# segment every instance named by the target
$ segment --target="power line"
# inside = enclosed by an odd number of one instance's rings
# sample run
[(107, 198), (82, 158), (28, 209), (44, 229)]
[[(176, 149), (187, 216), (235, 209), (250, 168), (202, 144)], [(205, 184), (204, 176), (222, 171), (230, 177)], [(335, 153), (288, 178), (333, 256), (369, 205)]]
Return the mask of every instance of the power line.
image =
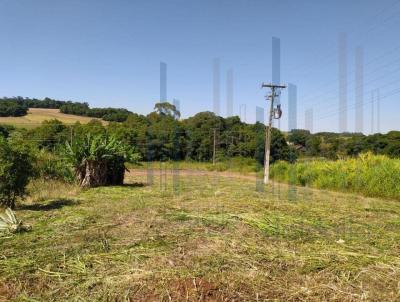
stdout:
[[(386, 85), (381, 85), (379, 88), (381, 89), (385, 87), (391, 86), (392, 85), (400, 83), (398, 79), (395, 80), (390, 82), (385, 84)], [(329, 108), (331, 108), (337, 105), (335, 104), (330, 104), (326, 105), (324, 109)], [(372, 89), (365, 92), (369, 93), (375, 90), (377, 88), (372, 88)], [(328, 111), (328, 113), (333, 112), (337, 112), (336, 108), (335, 110)], [(397, 69), (400, 71), (400, 68)], [(368, 81), (367, 83), (369, 83)]]
[[(386, 99), (391, 96), (393, 96), (399, 94), (400, 94), (400, 88), (396, 88), (389, 93), (381, 97), (379, 97), (379, 101), (383, 100), (381, 99)], [(336, 115), (341, 113), (343, 112), (338, 111), (330, 115), (322, 116), (316, 119), (317, 120), (328, 118)], [(357, 103), (352, 106), (346, 109), (351, 109), (349, 110), (355, 109), (355, 108), (358, 104)], [(366, 102), (363, 103), (365, 104), (369, 104), (372, 102), (370, 101)]]
[[(400, 4), (400, 0), (397, 0), (389, 5), (384, 7), (377, 13), (376, 13), (362, 21), (361, 21), (359, 25), (354, 24), (353, 27), (362, 28), (364, 23), (367, 24), (371, 24), (371, 20), (375, 20), (387, 10), (392, 8)], [(386, 23), (394, 17), (399, 12), (395, 11), (395, 14), (391, 15), (383, 20), (372, 26), (364, 33), (360, 31), (359, 34), (366, 34), (372, 32), (376, 28)], [(336, 52), (332, 51), (329, 55), (324, 54), (323, 56), (318, 53), (314, 52), (314, 55), (320, 58), (327, 59), (322, 63), (329, 63), (335, 59)], [(303, 71), (305, 70), (310, 71), (314, 71), (314, 67), (309, 67), (306, 65), (309, 68), (304, 68), (304, 66), (299, 67), (291, 70), (295, 72), (299, 70)], [(354, 44), (359, 44), (367, 38), (370, 37), (364, 37), (354, 41)], [(314, 72), (308, 72), (302, 75), (302, 77), (315, 74)], [(358, 35), (357, 31), (355, 31), (350, 35)], [(314, 57), (316, 62), (319, 59), (314, 56)], [(325, 66), (328, 64), (324, 64)]]

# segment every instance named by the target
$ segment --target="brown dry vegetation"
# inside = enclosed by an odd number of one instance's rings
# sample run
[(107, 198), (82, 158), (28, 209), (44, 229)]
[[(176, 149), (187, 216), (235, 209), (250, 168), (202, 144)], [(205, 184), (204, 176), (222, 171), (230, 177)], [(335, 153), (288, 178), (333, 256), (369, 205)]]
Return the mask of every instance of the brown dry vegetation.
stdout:
[(395, 301), (400, 299), (399, 287), (400, 275), (400, 204), (394, 201), (366, 198), (352, 195), (289, 187), (276, 184), (259, 193), (255, 189), (255, 179), (223, 176), (217, 173), (189, 173), (180, 171), (179, 187), (173, 188), (171, 175), (161, 178), (158, 171), (154, 171), (154, 186), (144, 185), (146, 174), (133, 172), (127, 176), (127, 185), (118, 187), (104, 187), (80, 191), (72, 186), (36, 184), (35, 195), (17, 210), (17, 215), (34, 228), (31, 232), (0, 239), (0, 298), (22, 301), (310, 301)]
[(31, 108), (30, 108), (26, 116), (18, 117), (0, 117), (0, 124), (6, 124), (13, 125), (17, 127), (33, 128), (41, 125), (42, 121), (56, 119), (66, 124), (73, 124), (79, 122), (85, 124), (89, 122), (94, 119), (96, 120), (100, 120), (103, 124), (107, 124), (107, 122), (95, 118), (73, 115), (60, 113), (58, 109)]

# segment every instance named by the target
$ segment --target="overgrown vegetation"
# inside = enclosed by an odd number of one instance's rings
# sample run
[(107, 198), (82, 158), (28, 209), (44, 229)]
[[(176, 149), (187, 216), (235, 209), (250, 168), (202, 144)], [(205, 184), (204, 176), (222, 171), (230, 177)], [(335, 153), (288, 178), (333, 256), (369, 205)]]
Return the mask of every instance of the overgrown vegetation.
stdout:
[(36, 151), (36, 160), (34, 163), (35, 177), (41, 179), (45, 181), (52, 180), (58, 180), (67, 183), (71, 183), (75, 181), (75, 176), (71, 168), (69, 163), (66, 158), (61, 155), (54, 152), (51, 152), (45, 149), (41, 149)]
[(390, 198), (400, 199), (400, 159), (393, 159), (383, 155), (374, 155), (371, 153), (362, 154), (355, 158), (349, 158), (344, 160), (332, 161), (322, 160), (306, 161), (302, 161), (295, 164), (289, 164), (283, 161), (274, 164), (271, 169), (271, 175), (275, 180), (287, 182), (297, 185), (308, 186), (321, 189), (327, 189), (348, 192), (360, 193), (366, 196)]

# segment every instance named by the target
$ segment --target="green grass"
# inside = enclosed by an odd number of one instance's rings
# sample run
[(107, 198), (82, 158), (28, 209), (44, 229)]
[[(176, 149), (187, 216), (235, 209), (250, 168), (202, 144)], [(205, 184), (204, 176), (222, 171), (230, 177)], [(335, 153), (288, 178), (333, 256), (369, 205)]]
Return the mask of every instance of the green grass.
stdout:
[(400, 206), (398, 202), (302, 188), (293, 188), (275, 183), (263, 192), (255, 192), (255, 181), (244, 178), (220, 177), (214, 172), (201, 175), (181, 173), (178, 190), (174, 190), (168, 169), (167, 182), (155, 170), (154, 186), (144, 185), (146, 175), (134, 172), (128, 175), (126, 186), (80, 190), (72, 185), (48, 182), (36, 182), (29, 185), (33, 196), (16, 210), (17, 216), (33, 227), (31, 232), (0, 239), (0, 297), (16, 301), (270, 301), (354, 301), (358, 300), (381, 301), (399, 301), (400, 259), (399, 249), (400, 229)]
[(383, 155), (375, 155), (368, 153), (363, 154), (356, 158), (334, 161), (326, 161), (316, 160), (308, 162), (301, 162), (291, 165), (286, 162), (279, 162), (273, 165), (271, 171), (271, 176), (276, 180), (304, 186), (308, 186), (320, 189), (326, 189), (347, 192), (359, 193), (371, 197), (378, 197), (400, 199), (400, 159), (393, 159)]
[(251, 158), (239, 157), (233, 157), (228, 159), (223, 160), (219, 160), (214, 164), (211, 162), (185, 161), (147, 162), (143, 162), (134, 165), (130, 165), (129, 168), (138, 169), (152, 168), (153, 169), (167, 169), (188, 170), (203, 171), (232, 172), (236, 172), (244, 174), (251, 174), (255, 173), (259, 171), (261, 167), (255, 160)]
[[(60, 113), (58, 109), (50, 109), (34, 108), (30, 108), (26, 116), (18, 117), (0, 117), (0, 124), (14, 125), (15, 127), (26, 128), (34, 128), (40, 126), (43, 121), (47, 120), (56, 119), (66, 124), (73, 124), (79, 122), (85, 124), (94, 119), (99, 120), (99, 119), (88, 117), (73, 115)], [(103, 125), (108, 122), (102, 121)]]

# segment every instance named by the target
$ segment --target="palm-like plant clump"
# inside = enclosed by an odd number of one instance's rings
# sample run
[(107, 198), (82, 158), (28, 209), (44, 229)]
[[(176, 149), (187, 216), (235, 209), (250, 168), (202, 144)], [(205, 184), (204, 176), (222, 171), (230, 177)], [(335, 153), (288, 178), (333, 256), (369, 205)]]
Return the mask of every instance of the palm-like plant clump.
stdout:
[(0, 213), (0, 233), (19, 233), (21, 232), (30, 230), (30, 226), (27, 226), (22, 223), (22, 221), (18, 220), (15, 215), (13, 211), (9, 208), (7, 208), (4, 213)]
[(123, 185), (125, 169), (125, 162), (137, 162), (140, 156), (135, 152), (133, 148), (112, 137), (105, 135), (99, 135), (93, 136), (89, 134), (85, 137), (76, 140), (72, 143), (67, 142), (65, 147), (67, 157), (72, 164), (75, 170), (75, 174), (81, 187), (93, 187), (105, 185)]

